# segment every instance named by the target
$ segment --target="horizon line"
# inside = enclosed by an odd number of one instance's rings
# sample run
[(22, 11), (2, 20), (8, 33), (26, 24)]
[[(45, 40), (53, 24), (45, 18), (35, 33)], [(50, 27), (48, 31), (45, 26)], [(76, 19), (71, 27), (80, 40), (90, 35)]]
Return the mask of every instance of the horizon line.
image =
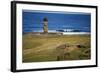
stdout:
[(54, 13), (67, 14), (81, 14), (90, 15), (91, 13), (79, 12), (73, 12), (65, 11), (67, 12), (63, 11), (52, 11), (40, 10), (31, 10), (25, 9), (21, 11), (26, 12), (32, 12), (45, 13)]

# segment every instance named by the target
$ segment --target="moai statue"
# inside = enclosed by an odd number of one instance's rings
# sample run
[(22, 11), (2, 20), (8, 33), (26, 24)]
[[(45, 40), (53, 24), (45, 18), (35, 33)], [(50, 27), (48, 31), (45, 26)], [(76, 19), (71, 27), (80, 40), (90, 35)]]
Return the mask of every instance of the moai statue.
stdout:
[(44, 33), (48, 33), (48, 19), (45, 17), (43, 20), (43, 24), (44, 26), (43, 27)]

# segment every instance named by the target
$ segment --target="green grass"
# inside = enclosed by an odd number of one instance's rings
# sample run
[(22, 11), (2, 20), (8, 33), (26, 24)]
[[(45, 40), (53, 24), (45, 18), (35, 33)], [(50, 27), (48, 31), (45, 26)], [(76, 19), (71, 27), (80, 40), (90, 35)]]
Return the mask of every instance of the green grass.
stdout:
[[(90, 59), (91, 55), (90, 54), (91, 50), (90, 49), (90, 35), (45, 35), (47, 36), (42, 35), (38, 35), (24, 34), (23, 37), (23, 62), (37, 62), (52, 61), (57, 61), (58, 59), (58, 53), (61, 57), (59, 57), (59, 60), (79, 60)], [(70, 46), (69, 49), (69, 51), (67, 51), (67, 50), (63, 52), (64, 51), (60, 49), (60, 52), (59, 49), (57, 47), (60, 45), (65, 44), (66, 44), (66, 43), (70, 45), (75, 45), (74, 46)], [(80, 48), (75, 47), (76, 43), (77, 44), (82, 44), (84, 46), (86, 47)], [(62, 57), (63, 55), (64, 57), (63, 59)]]

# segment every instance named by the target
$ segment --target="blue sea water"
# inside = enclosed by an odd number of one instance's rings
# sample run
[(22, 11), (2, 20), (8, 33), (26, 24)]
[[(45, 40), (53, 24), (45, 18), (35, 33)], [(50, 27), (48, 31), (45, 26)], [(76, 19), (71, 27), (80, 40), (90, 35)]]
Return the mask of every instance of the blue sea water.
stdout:
[(23, 32), (43, 32), (43, 20), (45, 17), (48, 18), (48, 31), (53, 31), (68, 32), (66, 31), (71, 32), (71, 31), (74, 32), (91, 32), (91, 14), (87, 13), (82, 13), (70, 12), (72, 13), (68, 12), (69, 13), (65, 12), (59, 13), (53, 12), (55, 13), (51, 12), (47, 12), (39, 11), (40, 12), (36, 11), (38, 12), (35, 11), (23, 10), (23, 17), (22, 15), (23, 19)]

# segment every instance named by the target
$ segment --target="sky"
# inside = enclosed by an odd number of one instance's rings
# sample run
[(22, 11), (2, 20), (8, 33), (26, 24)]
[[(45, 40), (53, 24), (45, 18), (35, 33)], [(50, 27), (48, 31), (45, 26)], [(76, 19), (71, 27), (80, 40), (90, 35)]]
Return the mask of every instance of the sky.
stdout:
[(48, 18), (48, 29), (51, 30), (56, 30), (71, 29), (75, 29), (86, 32), (90, 32), (91, 22), (91, 14), (87, 13), (70, 12), (58, 12), (44, 11), (39, 11), (27, 10), (23, 10), (22, 16), (23, 20), (23, 32), (35, 32), (33, 31), (37, 32), (43, 30), (43, 20), (45, 17)]

